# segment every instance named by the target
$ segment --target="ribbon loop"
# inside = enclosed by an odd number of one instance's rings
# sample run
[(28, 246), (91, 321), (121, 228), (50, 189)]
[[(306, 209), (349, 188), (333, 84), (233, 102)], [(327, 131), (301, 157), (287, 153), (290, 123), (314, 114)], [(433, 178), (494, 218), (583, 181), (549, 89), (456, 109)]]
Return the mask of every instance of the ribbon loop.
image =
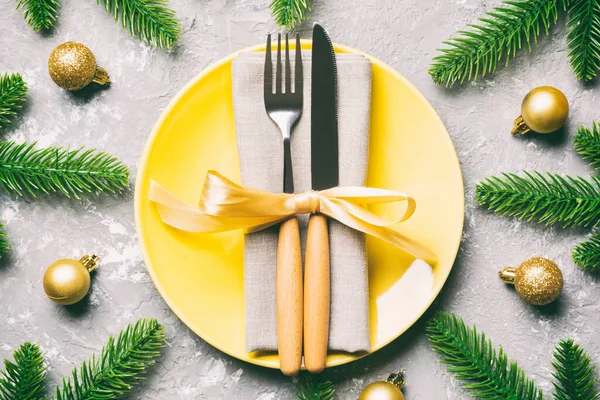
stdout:
[[(186, 204), (154, 181), (151, 182), (149, 196), (150, 200), (155, 203), (161, 219), (164, 223), (181, 230), (200, 233), (217, 233), (240, 229), (248, 233), (259, 231), (274, 225), (296, 214), (321, 213), (351, 228), (385, 241), (403, 250), (416, 257), (432, 263), (437, 260), (437, 256), (426, 247), (395, 230), (391, 226), (409, 219), (415, 210), (416, 204), (413, 198), (402, 193), (388, 190), (362, 187), (337, 187), (317, 192), (313, 191), (301, 194), (274, 193), (241, 186), (231, 181), (215, 171), (209, 171), (197, 207)], [(407, 201), (407, 206), (403, 216), (397, 220), (386, 220), (368, 210), (364, 205), (389, 203)]]
[(294, 196), (295, 214), (315, 214), (320, 212), (320, 197), (318, 193), (314, 191), (310, 191), (305, 193), (299, 194)]

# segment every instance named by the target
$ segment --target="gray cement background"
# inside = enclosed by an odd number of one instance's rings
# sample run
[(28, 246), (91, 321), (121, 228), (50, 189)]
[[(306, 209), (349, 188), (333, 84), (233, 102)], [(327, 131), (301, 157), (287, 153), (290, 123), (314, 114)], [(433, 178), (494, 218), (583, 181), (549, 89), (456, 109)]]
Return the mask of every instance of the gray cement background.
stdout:
[[(410, 331), (378, 353), (352, 364), (327, 371), (337, 384), (338, 399), (355, 399), (365, 383), (381, 379), (401, 368), (408, 372), (407, 400), (465, 399), (469, 398), (439, 364), (424, 335), (424, 324), (434, 311), (442, 309), (457, 313), (486, 332), (496, 345), (502, 346), (549, 395), (552, 351), (559, 339), (571, 337), (584, 346), (600, 366), (600, 292), (599, 281), (576, 269), (570, 258), (570, 249), (590, 233), (583, 230), (562, 230), (493, 216), (473, 205), (474, 184), (484, 177), (504, 171), (535, 169), (585, 175), (593, 172), (575, 153), (571, 141), (578, 123), (590, 124), (598, 116), (598, 87), (577, 82), (568, 64), (563, 21), (528, 54), (519, 56), (509, 67), (480, 81), (450, 90), (435, 87), (426, 70), (440, 42), (501, 1), (497, 0), (315, 0), (313, 13), (300, 31), (308, 38), (312, 20), (326, 25), (335, 41), (371, 53), (401, 72), (429, 99), (447, 125), (462, 164), (466, 191), (466, 211), (463, 243), (451, 276), (435, 305)], [(51, 386), (101, 347), (108, 337), (139, 317), (154, 316), (167, 326), (169, 340), (165, 354), (146, 380), (129, 395), (128, 399), (237, 399), (268, 400), (293, 398), (294, 383), (277, 372), (249, 365), (225, 355), (210, 346), (185, 327), (166, 306), (147, 275), (137, 243), (133, 217), (133, 189), (123, 195), (91, 201), (69, 201), (54, 197), (32, 200), (0, 195), (0, 219), (6, 223), (13, 251), (0, 266), (0, 359), (9, 357), (16, 346), (27, 340), (40, 344), (48, 360)], [(267, 32), (277, 31), (268, 11), (268, 0), (172, 0), (185, 32), (174, 54), (149, 48), (131, 37), (93, 1), (62, 0), (60, 19), (53, 34), (33, 34), (11, 0), (0, 0), (0, 72), (20, 72), (31, 86), (27, 107), (13, 126), (1, 134), (3, 139), (38, 141), (43, 145), (94, 146), (118, 156), (135, 170), (148, 134), (163, 108), (185, 83), (209, 64), (234, 51), (263, 41)], [(46, 72), (47, 57), (54, 47), (67, 40), (81, 41), (93, 50), (100, 65), (108, 69), (114, 82), (111, 88), (88, 96), (73, 95), (56, 87)], [(554, 259), (562, 268), (566, 281), (564, 293), (557, 305), (541, 310), (528, 305), (496, 278), (499, 267), (516, 264), (536, 254)], [(40, 283), (44, 269), (57, 258), (78, 256), (94, 250), (103, 257), (102, 266), (97, 272), (88, 301), (69, 310), (46, 300)], [(522, 97), (531, 89), (545, 83), (563, 89), (573, 109), (565, 135), (512, 137), (509, 133), (513, 119), (518, 115)]]

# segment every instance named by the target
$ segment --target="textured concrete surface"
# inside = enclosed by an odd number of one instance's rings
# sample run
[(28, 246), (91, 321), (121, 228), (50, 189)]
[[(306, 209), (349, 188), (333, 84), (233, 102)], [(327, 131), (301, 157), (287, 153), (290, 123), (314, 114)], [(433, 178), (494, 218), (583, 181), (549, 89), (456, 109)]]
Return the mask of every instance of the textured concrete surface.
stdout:
[[(400, 368), (408, 370), (407, 400), (466, 399), (466, 395), (437, 362), (424, 335), (424, 324), (434, 311), (442, 309), (454, 311), (483, 330), (532, 376), (548, 395), (550, 391), (551, 352), (558, 339), (572, 337), (582, 344), (595, 360), (600, 360), (599, 313), (600, 309), (598, 281), (575, 268), (568, 251), (590, 232), (545, 227), (490, 215), (472, 204), (474, 184), (481, 178), (504, 171), (535, 169), (586, 175), (592, 170), (574, 154), (572, 139), (577, 123), (589, 124), (598, 116), (597, 89), (575, 81), (568, 64), (563, 22), (542, 39), (531, 53), (519, 57), (511, 66), (488, 78), (451, 90), (435, 87), (425, 70), (441, 41), (501, 1), (481, 0), (318, 0), (303, 31), (307, 38), (311, 21), (321, 21), (337, 42), (358, 48), (384, 60), (410, 79), (434, 105), (446, 123), (461, 160), (466, 187), (467, 209), (463, 244), (450, 279), (435, 305), (411, 330), (383, 350), (358, 362), (328, 371), (337, 385), (339, 399), (355, 399), (365, 383), (383, 378)], [(139, 317), (154, 316), (167, 326), (169, 339), (164, 357), (128, 399), (293, 399), (294, 383), (277, 372), (248, 365), (218, 352), (186, 328), (167, 307), (147, 276), (137, 243), (133, 219), (133, 194), (131, 189), (125, 195), (81, 202), (52, 197), (31, 201), (2, 194), (0, 201), (0, 218), (6, 223), (12, 246), (11, 255), (0, 265), (0, 358), (9, 357), (15, 347), (27, 339), (40, 344), (48, 360), (51, 385), (102, 346), (108, 336)], [(0, 72), (21, 72), (31, 88), (28, 105), (13, 127), (1, 133), (4, 139), (39, 141), (43, 145), (94, 146), (117, 155), (135, 170), (145, 142), (159, 113), (186, 82), (210, 63), (238, 49), (263, 41), (266, 33), (276, 31), (268, 10), (268, 0), (172, 0), (172, 5), (182, 20), (184, 36), (174, 54), (152, 49), (131, 38), (93, 1), (62, 0), (59, 23), (52, 34), (33, 34), (11, 0), (0, 0)], [(73, 95), (54, 86), (46, 72), (47, 56), (56, 45), (68, 40), (81, 41), (94, 50), (100, 65), (109, 69), (114, 83), (110, 89), (87, 95)], [(561, 265), (566, 279), (564, 294), (555, 306), (542, 309), (530, 307), (496, 278), (497, 269), (507, 264), (515, 265), (533, 255), (549, 256)], [(564, 91), (572, 104), (571, 120), (563, 136), (515, 138), (508, 134), (525, 92), (541, 84), (556, 85)], [(57, 306), (46, 299), (40, 285), (44, 268), (57, 258), (78, 256), (92, 250), (104, 257), (87, 301), (73, 309)]]

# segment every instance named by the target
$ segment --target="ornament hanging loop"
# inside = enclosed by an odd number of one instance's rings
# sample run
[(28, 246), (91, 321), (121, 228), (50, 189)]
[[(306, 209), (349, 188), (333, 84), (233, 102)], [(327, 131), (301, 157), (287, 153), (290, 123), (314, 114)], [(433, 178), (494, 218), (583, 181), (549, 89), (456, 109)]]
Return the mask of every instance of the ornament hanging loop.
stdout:
[(388, 382), (391, 383), (400, 389), (402, 389), (405, 385), (405, 376), (404, 378), (405, 371), (399, 371), (401, 372), (391, 374), (387, 379)]
[(531, 130), (527, 125), (524, 120), (522, 116), (519, 116), (514, 122), (514, 126), (511, 132), (513, 135), (518, 133), (522, 135), (525, 134)]
[(94, 254), (90, 255), (86, 255), (81, 258), (80, 258), (79, 262), (86, 268), (88, 272), (91, 272), (95, 270), (98, 266), (98, 262), (100, 259), (100, 257)]
[(516, 268), (508, 267), (506, 267), (499, 271), (499, 276), (504, 283), (510, 284), (514, 284), (515, 280), (516, 272)]
[(102, 85), (104, 85), (111, 82), (107, 70), (101, 67), (97, 66), (95, 74), (93, 78), (92, 77), (92, 82)]

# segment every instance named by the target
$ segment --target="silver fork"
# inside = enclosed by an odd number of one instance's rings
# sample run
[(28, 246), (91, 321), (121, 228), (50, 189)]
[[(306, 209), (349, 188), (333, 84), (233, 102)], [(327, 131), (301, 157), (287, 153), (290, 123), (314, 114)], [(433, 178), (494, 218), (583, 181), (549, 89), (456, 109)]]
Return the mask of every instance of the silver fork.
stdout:
[[(278, 347), (281, 371), (287, 375), (296, 375), (300, 370), (302, 358), (303, 296), (301, 250), (298, 221), (295, 216), (280, 224), (277, 260), (276, 297)], [(292, 77), (290, 61), (288, 36), (285, 37), (285, 76), (284, 89), (282, 85), (281, 36), (279, 33), (278, 38), (277, 58), (275, 78), (275, 90), (273, 90), (273, 70), (271, 58), (271, 34), (267, 38), (264, 79), (264, 99), (266, 112), (282, 132), (284, 152), (284, 193), (294, 193), (291, 150), (290, 144), (292, 129), (301, 116), (303, 104), (303, 75), (299, 34), (296, 38), (296, 47), (294, 85), (294, 89), (292, 93)]]

